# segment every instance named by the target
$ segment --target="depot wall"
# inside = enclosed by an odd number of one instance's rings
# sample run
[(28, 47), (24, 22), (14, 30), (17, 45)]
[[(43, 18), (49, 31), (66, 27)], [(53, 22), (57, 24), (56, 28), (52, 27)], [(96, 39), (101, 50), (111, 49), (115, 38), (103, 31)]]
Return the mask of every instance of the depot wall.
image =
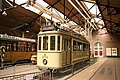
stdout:
[(106, 48), (117, 48), (118, 50), (118, 55), (116, 55), (120, 57), (120, 35), (108, 33), (101, 34), (100, 35), (98, 31), (97, 31), (93, 33), (92, 38), (91, 45), (92, 45), (91, 49), (91, 53), (94, 54), (94, 45), (96, 42), (100, 42), (103, 46), (103, 53), (105, 57), (106, 55)]

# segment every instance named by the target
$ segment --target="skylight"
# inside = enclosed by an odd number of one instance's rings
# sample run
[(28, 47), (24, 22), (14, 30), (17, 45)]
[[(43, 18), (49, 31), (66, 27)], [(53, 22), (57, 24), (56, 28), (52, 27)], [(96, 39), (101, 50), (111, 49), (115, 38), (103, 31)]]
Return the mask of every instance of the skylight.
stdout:
[[(42, 0), (36, 0), (37, 3), (38, 1), (38, 3), (43, 5), (41, 6), (47, 7), (49, 5), (47, 3)], [(27, 2), (29, 0), (15, 0), (15, 3), (20, 4)], [(10, 0), (12, 1), (14, 0)]]
[[(46, 18), (51, 20), (51, 17), (52, 16), (47, 15), (49, 14), (43, 13), (42, 16)], [(54, 22), (58, 22), (60, 21), (54, 18), (52, 18), (52, 19)]]
[[(88, 9), (90, 9), (91, 14), (96, 15), (92, 17), (94, 18), (95, 22), (98, 22), (98, 24), (102, 24), (97, 27), (102, 28), (104, 26), (104, 21), (103, 20), (101, 20), (101, 18), (99, 17), (98, 19), (96, 16), (99, 14), (99, 16), (101, 16), (99, 9), (97, 5), (94, 5), (93, 3), (89, 3), (89, 2), (84, 2), (88, 8)], [(94, 6), (93, 6), (94, 5)], [(92, 6), (93, 6), (93, 7)], [(91, 7), (92, 7), (92, 8)], [(90, 8), (91, 8), (91, 9)]]
[[(22, 5), (24, 8), (32, 11), (38, 14), (41, 12), (41, 11), (36, 8), (32, 7), (34, 6), (29, 5), (25, 4), (27, 5)], [(46, 18), (51, 20), (51, 18), (54, 22), (61, 22), (55, 18), (52, 17), (52, 19), (51, 16), (45, 13), (43, 13), (42, 16)], [(60, 18), (65, 19), (63, 18), (67, 16), (65, 16), (57, 10), (53, 8), (52, 8), (52, 12), (59, 16)], [(36, 0), (36, 3), (38, 3), (44, 7), (45, 8), (50, 5), (47, 4), (47, 3), (42, 0)], [(15, 2), (19, 5), (25, 3), (29, 2), (27, 1), (29, 0), (15, 0)], [(77, 27), (77, 24), (73, 21), (68, 22), (72, 25), (76, 25)], [(66, 27), (69, 25), (64, 24), (60, 24)], [(94, 4), (89, 4), (92, 6)], [(49, 9), (50, 10), (51, 12), (51, 9)], [(94, 14), (96, 13), (91, 13)], [(10, 0), (12, 1), (14, 0)], [(87, 2), (86, 4), (88, 4)], [(99, 12), (98, 11), (98, 13), (99, 13)], [(80, 26), (79, 25), (79, 27), (80, 27)]]

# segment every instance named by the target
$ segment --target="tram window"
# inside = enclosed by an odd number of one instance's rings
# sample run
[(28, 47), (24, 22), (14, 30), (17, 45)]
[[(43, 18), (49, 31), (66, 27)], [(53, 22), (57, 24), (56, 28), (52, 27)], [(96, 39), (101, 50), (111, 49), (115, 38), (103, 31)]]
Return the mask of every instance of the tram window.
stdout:
[(48, 50), (48, 36), (44, 36), (43, 39), (43, 50)]
[(62, 39), (62, 50), (64, 50), (64, 39)]
[(68, 39), (64, 39), (64, 50), (68, 50)]
[(7, 44), (7, 51), (11, 51), (11, 44)]
[(79, 46), (77, 41), (76, 44), (76, 51), (79, 51)]
[(79, 49), (77, 50), (82, 51), (82, 43), (78, 42)]
[(83, 51), (86, 51), (86, 44), (83, 44)]
[(55, 50), (55, 36), (51, 36), (50, 39), (50, 50)]
[(60, 50), (60, 36), (58, 36), (58, 42), (57, 49)]
[(32, 44), (32, 51), (35, 51), (35, 46), (36, 45)]
[(13, 51), (16, 51), (16, 43), (13, 43)]
[(80, 51), (80, 43), (79, 41), (77, 47), (78, 45), (78, 51)]
[(76, 41), (73, 41), (73, 51), (76, 51)]
[(39, 50), (41, 50), (41, 37), (39, 37)]

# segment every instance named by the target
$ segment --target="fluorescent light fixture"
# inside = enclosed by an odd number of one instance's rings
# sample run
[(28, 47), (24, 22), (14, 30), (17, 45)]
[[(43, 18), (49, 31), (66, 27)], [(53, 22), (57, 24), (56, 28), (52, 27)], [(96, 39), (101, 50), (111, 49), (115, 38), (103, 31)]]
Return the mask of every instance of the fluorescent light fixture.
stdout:
[(27, 29), (26, 33), (30, 32), (28, 31)]

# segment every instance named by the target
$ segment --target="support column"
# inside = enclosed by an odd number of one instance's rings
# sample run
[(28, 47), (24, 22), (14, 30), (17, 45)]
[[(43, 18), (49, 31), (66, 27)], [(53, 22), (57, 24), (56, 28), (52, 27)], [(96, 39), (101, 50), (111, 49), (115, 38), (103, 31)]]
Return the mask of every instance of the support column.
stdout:
[(0, 0), (0, 11), (2, 11), (2, 0)]
[(23, 30), (22, 34), (22, 38), (26, 37), (25, 36), (25, 32)]

